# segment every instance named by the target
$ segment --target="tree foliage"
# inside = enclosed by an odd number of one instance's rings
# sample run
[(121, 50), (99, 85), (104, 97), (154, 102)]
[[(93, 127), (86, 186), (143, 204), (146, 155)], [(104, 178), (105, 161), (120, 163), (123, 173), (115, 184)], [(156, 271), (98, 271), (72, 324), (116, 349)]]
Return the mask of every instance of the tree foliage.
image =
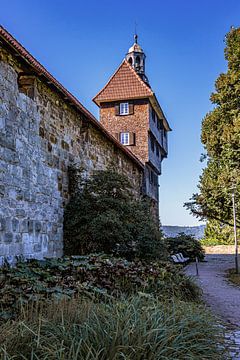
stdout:
[[(226, 39), (225, 57), (228, 63), (228, 68), (226, 73), (220, 75), (216, 81), (215, 86), (215, 92), (210, 96), (211, 101), (214, 105), (214, 109), (207, 114), (203, 120), (202, 127), (201, 139), (206, 151), (207, 165), (200, 178), (199, 186), (199, 192), (193, 195), (190, 202), (184, 205), (195, 215), (203, 219), (214, 219), (224, 224), (233, 225), (232, 218), (232, 189), (235, 188), (237, 213), (240, 211), (240, 109), (240, 28), (237, 29), (233, 29), (227, 34)], [(240, 216), (237, 219), (237, 225), (240, 226)]]
[[(202, 245), (210, 246), (219, 245), (233, 245), (234, 243), (234, 236), (233, 227), (230, 226), (220, 222), (216, 220), (208, 220), (205, 230), (204, 235), (204, 237), (201, 242)], [(238, 238), (240, 234), (240, 230), (238, 230)]]
[(150, 209), (150, 205), (147, 199), (136, 199), (133, 194), (133, 189), (127, 177), (112, 170), (96, 171), (89, 179), (77, 178), (78, 186), (75, 186), (75, 190), (71, 199), (65, 210), (64, 223), (64, 250), (65, 254), (73, 255), (86, 254), (93, 252), (103, 252), (123, 256), (130, 258), (137, 257), (143, 259), (164, 258), (166, 254), (159, 229), (157, 225), (154, 221)]

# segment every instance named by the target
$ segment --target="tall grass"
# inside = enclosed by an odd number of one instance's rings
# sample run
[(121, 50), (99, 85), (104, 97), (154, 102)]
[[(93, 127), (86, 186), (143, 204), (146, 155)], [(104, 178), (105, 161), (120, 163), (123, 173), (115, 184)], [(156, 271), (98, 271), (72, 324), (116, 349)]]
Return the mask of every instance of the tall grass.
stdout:
[(139, 294), (133, 297), (120, 300), (110, 300), (100, 303), (84, 299), (74, 299), (46, 305), (37, 304), (23, 308), (18, 321), (5, 323), (0, 329), (0, 349), (1, 359), (7, 360), (14, 359), (29, 359), (36, 360), (40, 359), (59, 360), (68, 359), (74, 360), (78, 359), (87, 360), (145, 360), (156, 360), (160, 359), (169, 360), (187, 360), (222, 359), (217, 345), (221, 340), (220, 327), (215, 325), (215, 321), (205, 308), (195, 304), (178, 301), (161, 302), (149, 296)]

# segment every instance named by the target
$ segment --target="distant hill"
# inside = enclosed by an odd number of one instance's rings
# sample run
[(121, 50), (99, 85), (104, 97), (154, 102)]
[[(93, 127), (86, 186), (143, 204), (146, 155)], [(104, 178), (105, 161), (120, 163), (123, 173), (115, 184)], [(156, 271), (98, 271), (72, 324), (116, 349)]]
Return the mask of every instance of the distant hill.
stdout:
[(203, 238), (204, 234), (205, 225), (202, 225), (198, 226), (162, 226), (162, 228), (163, 232), (166, 237), (175, 237), (180, 233), (182, 232), (186, 234), (187, 235), (193, 235), (196, 239), (200, 239)]

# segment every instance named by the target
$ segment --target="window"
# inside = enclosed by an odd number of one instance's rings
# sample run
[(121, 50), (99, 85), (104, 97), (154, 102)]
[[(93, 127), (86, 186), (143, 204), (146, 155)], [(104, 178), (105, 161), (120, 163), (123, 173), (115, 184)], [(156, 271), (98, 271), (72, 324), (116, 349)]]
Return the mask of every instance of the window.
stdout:
[(159, 150), (159, 146), (157, 144), (156, 149), (156, 154), (158, 158), (160, 154)]
[(120, 107), (119, 111), (120, 115), (128, 115), (129, 113), (129, 103), (120, 103)]
[(153, 174), (152, 170), (149, 170), (149, 179), (151, 185), (153, 182)]
[(152, 153), (153, 151), (154, 153), (155, 145), (154, 143), (155, 143), (154, 139), (152, 135), (150, 135), (150, 140)]
[(152, 185), (156, 186), (158, 185), (158, 176), (151, 170), (149, 170), (149, 178), (150, 184), (154, 184)]
[(135, 66), (137, 71), (141, 70), (140, 69), (140, 58), (138, 55), (135, 60)]
[(129, 145), (129, 133), (127, 132), (123, 132), (125, 133), (120, 133), (120, 142), (124, 145)]
[(115, 115), (119, 115), (121, 116), (126, 115), (130, 115), (134, 114), (134, 103), (131, 101), (127, 101), (129, 102), (116, 103), (114, 107), (115, 107)]
[(158, 130), (164, 129), (163, 128), (163, 119), (158, 119), (157, 126)]
[(156, 115), (154, 109), (152, 109), (152, 120), (155, 122)]

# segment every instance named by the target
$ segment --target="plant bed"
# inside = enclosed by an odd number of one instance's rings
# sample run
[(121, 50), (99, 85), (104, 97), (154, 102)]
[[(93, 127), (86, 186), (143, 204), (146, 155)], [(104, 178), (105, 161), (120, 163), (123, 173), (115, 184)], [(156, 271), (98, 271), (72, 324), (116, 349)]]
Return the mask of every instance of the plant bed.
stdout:
[(186, 277), (179, 268), (168, 262), (164, 262), (146, 263), (138, 261), (131, 261), (103, 254), (93, 254), (86, 256), (80, 256), (66, 257), (58, 259), (34, 260), (30, 260), (26, 262), (18, 262), (14, 268), (7, 266), (0, 269), (0, 321), (16, 317), (21, 306), (30, 302), (49, 301), (54, 300), (69, 299), (75, 296), (91, 297), (96, 295), (101, 296), (107, 295), (117, 297), (124, 295), (130, 295), (140, 291), (156, 295), (158, 298), (175, 297), (181, 300), (186, 300), (193, 301), (200, 298), (200, 291), (190, 278)]

